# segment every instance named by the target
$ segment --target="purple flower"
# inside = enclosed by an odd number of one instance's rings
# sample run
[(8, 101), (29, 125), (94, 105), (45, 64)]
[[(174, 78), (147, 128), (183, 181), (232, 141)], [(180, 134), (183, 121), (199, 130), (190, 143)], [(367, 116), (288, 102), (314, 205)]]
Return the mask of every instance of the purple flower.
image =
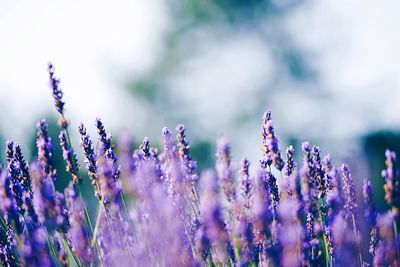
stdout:
[(104, 157), (104, 158), (112, 161), (113, 163), (112, 172), (113, 178), (114, 180), (118, 180), (120, 175), (120, 167), (116, 165), (117, 163), (117, 156), (114, 151), (114, 148), (112, 142), (112, 138), (111, 134), (107, 134), (105, 130), (104, 126), (102, 122), (98, 117), (96, 120), (96, 124), (98, 135), (99, 144), (98, 153), (98, 158), (100, 157)]
[(19, 213), (23, 216), (24, 215), (23, 198), (24, 191), (19, 179), (19, 176), (20, 170), (15, 163), (15, 159), (14, 157), (9, 165), (8, 172), (11, 181), (10, 188), (13, 195), (14, 200)]
[(384, 187), (385, 195), (385, 199), (390, 206), (398, 210), (400, 203), (400, 182), (396, 164), (396, 153), (387, 149), (385, 153), (386, 159), (385, 163), (387, 168), (382, 171), (382, 176), (385, 182)]
[(53, 146), (51, 139), (48, 135), (48, 125), (46, 120), (44, 119), (43, 119), (38, 122), (36, 126), (37, 130), (37, 134), (38, 138), (36, 142), (37, 147), (38, 151), (38, 160), (43, 170), (46, 174), (52, 174), (55, 178), (55, 172), (56, 172), (53, 168), (52, 164), (53, 164), (52, 160)]
[(293, 173), (293, 172), (297, 165), (295, 161), (294, 160), (294, 150), (293, 146), (289, 146), (286, 150), (286, 158), (284, 170), (283, 174), (288, 177), (290, 177)]
[(321, 199), (325, 197), (327, 187), (326, 182), (326, 178), (324, 170), (322, 164), (320, 155), (320, 151), (319, 147), (315, 146), (312, 149), (312, 155), (314, 172), (315, 176), (314, 180), (316, 183), (317, 188), (318, 192), (318, 198)]
[(14, 156), (16, 165), (19, 170), (19, 181), (25, 192), (31, 195), (32, 195), (31, 183), (31, 179), (29, 175), (28, 166), (28, 165), (24, 159), (21, 149), (20, 145), (16, 143), (14, 147), (15, 151)]
[(343, 186), (346, 199), (345, 202), (344, 208), (346, 208), (351, 216), (356, 216), (355, 212), (357, 207), (355, 190), (352, 176), (351, 175), (349, 168), (346, 164), (343, 164), (341, 168), (343, 180)]
[(151, 154), (150, 153), (150, 141), (148, 137), (144, 137), (143, 141), (139, 148), (139, 149), (141, 153), (141, 157), (142, 155), (143, 159), (147, 159), (149, 158)]
[(14, 142), (12, 141), (7, 141), (6, 144), (6, 159), (7, 165), (9, 165), (14, 157)]
[(356, 238), (349, 227), (344, 212), (340, 212), (335, 218), (332, 224), (332, 236), (335, 249), (335, 261), (337, 265), (344, 266), (350, 263), (356, 264), (357, 260), (359, 265), (361, 264), (357, 258), (357, 243)]
[(280, 198), (279, 194), (279, 190), (277, 185), (277, 181), (276, 178), (271, 171), (267, 170), (265, 172), (265, 183), (267, 184), (270, 195), (271, 204), (273, 209), (274, 215), (275, 217), (277, 206), (278, 208)]
[(365, 210), (364, 215), (370, 227), (375, 225), (376, 221), (376, 217), (377, 215), (374, 202), (373, 199), (373, 194), (371, 182), (367, 179), (363, 179), (363, 198), (365, 206)]
[(68, 210), (67, 211), (64, 195), (59, 192), (55, 192), (54, 194), (55, 204), (54, 208), (56, 225), (57, 225), (57, 230), (61, 232), (66, 233), (67, 232), (69, 227)]
[(231, 239), (233, 243), (234, 247), (240, 248), (239, 265), (242, 266), (246, 266), (250, 264), (254, 259), (255, 254), (254, 251), (253, 239), (254, 239), (250, 213), (245, 203), (237, 201), (235, 201), (234, 206), (234, 211), (233, 213), (235, 217), (235, 221), (234, 226), (233, 233), (231, 233)]
[(51, 267), (56, 266), (54, 260), (51, 256), (46, 236), (47, 235), (46, 230), (42, 227), (40, 227), (31, 232), (26, 234), (23, 239), (22, 252), (22, 256), (24, 260), (24, 266), (32, 266), (32, 267), (36, 266)]
[(305, 241), (304, 239), (305, 255), (306, 261), (311, 264), (315, 264), (317, 261), (319, 246), (319, 242), (317, 238), (317, 236), (315, 232), (315, 223), (313, 214), (310, 212), (308, 213), (307, 214), (305, 232)]
[(55, 106), (58, 112), (63, 116), (64, 114), (64, 107), (65, 103), (62, 98), (63, 98), (63, 93), (59, 85), (60, 84), (60, 80), (59, 79), (55, 77), (55, 72), (54, 74), (55, 69), (51, 63), (48, 64), (48, 69), (50, 86), (52, 90), (53, 97), (55, 101)]
[(261, 135), (263, 139), (263, 143), (264, 157), (265, 159), (270, 158), (271, 158), (273, 162), (275, 167), (280, 171), (283, 169), (284, 165), (279, 147), (279, 142), (276, 136), (275, 136), (273, 124), (270, 110), (269, 110), (264, 113), (263, 118), (263, 124), (261, 130)]
[(101, 120), (102, 119), (96, 118), (96, 122), (95, 122), (97, 130), (99, 143), (98, 154), (99, 156), (103, 156), (115, 161), (117, 160), (116, 154), (114, 152), (112, 142), (112, 137), (109, 133), (108, 135)]
[(97, 173), (99, 181), (100, 191), (102, 196), (102, 200), (105, 205), (116, 204), (118, 209), (120, 208), (120, 202), (121, 186), (118, 180), (115, 179), (114, 172), (114, 163), (112, 160), (102, 157), (100, 157), (97, 162)]
[(66, 162), (66, 171), (70, 173), (72, 177), (75, 184), (81, 183), (82, 182), (82, 178), (78, 176), (78, 171), (79, 167), (78, 162), (76, 158), (76, 155), (73, 149), (70, 145), (67, 139), (66, 133), (63, 131), (61, 131), (59, 136), (60, 142), (60, 146), (62, 147), (63, 153), (63, 157)]
[(228, 260), (230, 253), (230, 247), (229, 236), (224, 222), (222, 216), (222, 209), (218, 199), (219, 189), (216, 175), (211, 171), (205, 171), (200, 180), (203, 194), (200, 210), (201, 217), (206, 237), (212, 245), (213, 249), (213, 253), (212, 257), (215, 262), (223, 263)]
[(62, 244), (62, 240), (59, 234), (55, 234), (54, 237), (54, 242), (55, 252), (57, 253), (58, 259), (58, 263), (63, 267), (67, 267), (69, 264), (68, 256)]
[(82, 200), (79, 197), (77, 191), (74, 184), (70, 182), (69, 186), (65, 190), (66, 199), (68, 210), (68, 215), (70, 226), (68, 233), (68, 237), (71, 243), (73, 252), (81, 261), (85, 265), (89, 265), (92, 260), (92, 252), (90, 248), (89, 237), (88, 231), (85, 226), (86, 225), (84, 215), (84, 208)]
[(221, 182), (222, 187), (228, 201), (231, 202), (236, 199), (236, 194), (233, 174), (231, 169), (230, 148), (228, 139), (225, 137), (220, 137), (217, 142), (216, 165), (216, 169)]
[(316, 215), (317, 211), (317, 207), (316, 203), (317, 197), (317, 192), (314, 169), (314, 162), (312, 158), (312, 151), (310, 147), (309, 142), (302, 142), (303, 159), (303, 163), (300, 172), (301, 177), (303, 181), (303, 197), (305, 204), (305, 208), (306, 212), (310, 212)]
[(254, 231), (254, 235), (255, 239), (254, 241), (256, 246), (263, 246), (265, 237), (271, 237), (270, 225), (273, 219), (273, 214), (271, 201), (270, 196), (270, 191), (267, 183), (266, 182), (266, 174), (264, 169), (262, 169), (257, 172), (255, 179), (255, 183), (252, 207), (252, 222)]
[(91, 183), (94, 188), (96, 196), (101, 200), (100, 187), (98, 179), (96, 172), (97, 172), (97, 162), (96, 164), (97, 159), (96, 154), (95, 154), (92, 142), (88, 134), (84, 125), (80, 124), (78, 129), (80, 134), (80, 144), (84, 152), (85, 160), (84, 160), (86, 168), (88, 172), (88, 175), (91, 181)]
[(12, 183), (10, 177), (6, 171), (0, 171), (0, 208), (1, 214), (7, 224), (12, 225), (10, 224), (14, 223), (17, 231), (19, 234), (22, 230), (23, 225), (20, 219), (20, 213), (13, 192), (12, 187)]
[(346, 164), (342, 164), (341, 171), (342, 169), (343, 185), (346, 199), (344, 207), (347, 211), (350, 218), (352, 222), (352, 227), (357, 248), (357, 253), (360, 266), (363, 263), (359, 239), (359, 232), (356, 221), (358, 219), (356, 211), (357, 206), (356, 199), (355, 190), (353, 181), (349, 168)]
[(194, 184), (198, 179), (199, 178), (195, 171), (197, 167), (197, 165), (195, 161), (193, 161), (190, 155), (190, 149), (189, 140), (187, 136), (186, 135), (186, 129), (184, 125), (183, 124), (179, 124), (176, 128), (177, 135), (176, 137), (177, 141), (177, 145), (179, 157), (184, 170), (186, 180), (190, 183)]
[[(161, 156), (162, 182), (166, 185), (168, 194), (175, 204), (180, 206), (181, 212), (186, 213), (186, 209), (185, 205), (191, 203), (195, 205), (198, 205), (192, 191), (192, 184), (186, 182), (183, 166), (180, 163), (180, 161), (176, 145), (175, 145), (171, 139), (171, 134), (168, 128), (164, 127), (162, 131), (164, 144), (163, 153)], [(198, 207), (193, 206), (194, 212), (198, 212)], [(146, 144), (145, 139), (143, 144)], [(188, 218), (189, 220), (192, 218)]]
[(374, 258), (374, 265), (379, 266), (389, 266), (396, 265), (395, 262), (399, 259), (396, 259), (396, 243), (395, 234), (393, 230), (394, 216), (393, 211), (389, 211), (385, 214), (377, 216), (377, 226), (379, 233), (380, 241), (376, 250), (376, 254)]
[(11, 225), (7, 225), (4, 227), (0, 227), (0, 263), (4, 266), (13, 266), (21, 263), (17, 253), (17, 242), (16, 242), (14, 233), (12, 228)]
[(324, 157), (323, 162), (323, 170), (325, 174), (325, 179), (326, 189), (329, 191), (333, 186), (333, 182), (334, 176), (333, 178), (332, 172), (334, 169), (333, 165), (332, 164), (332, 160), (330, 154), (328, 154)]
[(121, 164), (121, 173), (126, 177), (124, 178), (128, 178), (134, 174), (136, 167), (136, 163), (134, 157), (133, 158), (134, 148), (133, 138), (132, 136), (127, 130), (123, 130), (118, 139), (118, 150), (120, 153), (119, 157)]
[(252, 195), (252, 180), (250, 177), (249, 172), (250, 162), (246, 159), (248, 158), (244, 157), (241, 162), (241, 171), (240, 169), (241, 177), (241, 194), (243, 198), (245, 207), (248, 209), (250, 208), (251, 199)]
[(298, 218), (298, 213), (300, 205), (297, 199), (284, 199), (280, 204), (278, 213), (281, 222), (281, 226), (279, 229), (278, 238), (280, 243), (282, 247), (282, 256), (281, 261), (283, 266), (300, 266), (302, 255), (298, 252), (302, 250), (300, 246), (302, 241), (302, 228), (300, 222)]

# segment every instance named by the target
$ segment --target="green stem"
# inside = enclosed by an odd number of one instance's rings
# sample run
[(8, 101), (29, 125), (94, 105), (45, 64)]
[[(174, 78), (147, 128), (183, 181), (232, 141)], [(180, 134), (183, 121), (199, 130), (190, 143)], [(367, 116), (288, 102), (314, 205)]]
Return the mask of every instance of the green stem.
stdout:
[(79, 186), (78, 187), (78, 193), (80, 198), (81, 198), (84, 210), (85, 218), (87, 222), (88, 226), (90, 230), (90, 234), (93, 234), (93, 229), (89, 213), (86, 205), (84, 200), (82, 192)]
[[(9, 231), (9, 229), (10, 225), (7, 224), (2, 216), (0, 216), (0, 219), (1, 225), (5, 232)], [(16, 258), (16, 263), (20, 263), (22, 262), (21, 257), (19, 253), (18, 249), (13, 249), (13, 253)], [(17, 235), (14, 235), (17, 242), (17, 247), (19, 243), (20, 245), (20, 241)]]
[(72, 257), (75, 263), (78, 267), (82, 267), (83, 266), (79, 259), (78, 259), (72, 251), (68, 244), (66, 239), (65, 234), (63, 234), (63, 238), (62, 241), (64, 249), (67, 253), (68, 250), (68, 255)]
[[(322, 234), (322, 239), (323, 247), (324, 251), (323, 251), (325, 259), (325, 265), (328, 267), (330, 264), (330, 260), (328, 246), (328, 244), (325, 233), (324, 231)], [(318, 208), (319, 218), (323, 228), (325, 230), (326, 225), (325, 218), (322, 212), (321, 213), (321, 209), (323, 206), (323, 200), (321, 197), (320, 202), (319, 204), (318, 202)]]
[(397, 259), (400, 259), (399, 247), (398, 240), (397, 235), (398, 237), (398, 233), (396, 220), (393, 221), (393, 226), (395, 238), (395, 245), (397, 257)]
[(57, 266), (59, 266), (58, 257), (58, 255), (55, 250), (53, 241), (47, 230), (48, 229), (45, 229), (47, 242), (49, 247), (50, 253), (54, 260)]
[(95, 227), (93, 233), (93, 235), (91, 243), (91, 247), (93, 247), (95, 244), (97, 236), (98, 230), (100, 223), (101, 217), (103, 210), (103, 205), (100, 199), (99, 204), (99, 209), (96, 220)]
[[(90, 235), (93, 237), (94, 235), (93, 228), (88, 210), (83, 197), (82, 191), (80, 188), (80, 186), (77, 186), (77, 187), (80, 199), (81, 198), (84, 210), (85, 218), (90, 231)], [(103, 266), (100, 250), (100, 249), (97, 243), (96, 244), (96, 249), (98, 256), (99, 257), (101, 266)], [(91, 245), (91, 241), (89, 236), (88, 238), (88, 242), (89, 246)]]
[(326, 266), (329, 267), (330, 265), (330, 257), (328, 249), (327, 238), (326, 240), (326, 236), (323, 232), (323, 243), (325, 258)]
[(363, 266), (363, 263), (361, 251), (360, 244), (357, 231), (355, 219), (355, 217), (353, 213), (352, 216), (353, 229), (355, 236), (357, 245), (358, 257), (359, 262), (360, 266), (361, 267)]
[(130, 218), (128, 210), (126, 204), (124, 196), (122, 192), (120, 192), (121, 199), (124, 209), (126, 216), (132, 232), (132, 234), (136, 241), (137, 241), (135, 233), (133, 224)]

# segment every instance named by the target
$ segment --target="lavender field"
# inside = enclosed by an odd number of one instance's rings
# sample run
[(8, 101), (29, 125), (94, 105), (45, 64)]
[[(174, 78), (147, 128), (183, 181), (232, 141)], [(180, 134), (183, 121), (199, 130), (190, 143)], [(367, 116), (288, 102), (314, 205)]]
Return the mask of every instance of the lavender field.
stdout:
[[(196, 161), (192, 158), (189, 139), (184, 125), (178, 125), (174, 131), (164, 127), (160, 132), (162, 147), (157, 149), (158, 140), (151, 141), (146, 137), (138, 147), (134, 147), (133, 138), (128, 134), (119, 137), (116, 144), (99, 117), (89, 126), (97, 129), (97, 137), (89, 137), (85, 124), (75, 129), (71, 127), (59, 80), (53, 66), (49, 63), (48, 70), (50, 88), (59, 117), (59, 140), (51, 140), (45, 118), (37, 122), (36, 155), (27, 161), (17, 140), (9, 140), (6, 144), (5, 159), (0, 168), (0, 258), (3, 266), (398, 266), (400, 259), (399, 235), (400, 177), (396, 153), (388, 149), (382, 157), (386, 167), (376, 179), (383, 179), (384, 199), (390, 209), (377, 212), (374, 202), (382, 200), (374, 198), (371, 180), (364, 179), (362, 188), (357, 188), (347, 163), (335, 166), (330, 155), (321, 152), (319, 147), (304, 141), (301, 148), (303, 159), (296, 164), (294, 147), (280, 148), (270, 110), (266, 111), (260, 121), (261, 127), (260, 146), (252, 148), (260, 153), (260, 161), (251, 163), (244, 157), (238, 169), (231, 165), (230, 143), (224, 135), (216, 141), (215, 168), (198, 172)], [(69, 185), (63, 190), (56, 190), (55, 182), (58, 178), (54, 151), (57, 146), (62, 148), (63, 163), (69, 175)], [(90, 214), (88, 199), (83, 188), (84, 179), (89, 179), (92, 193), (96, 199), (95, 214)], [(70, 132), (79, 132), (80, 148), (72, 146)], [(363, 202), (356, 202), (356, 192), (362, 192)], [(77, 153), (84, 155), (84, 162), (77, 161)]]

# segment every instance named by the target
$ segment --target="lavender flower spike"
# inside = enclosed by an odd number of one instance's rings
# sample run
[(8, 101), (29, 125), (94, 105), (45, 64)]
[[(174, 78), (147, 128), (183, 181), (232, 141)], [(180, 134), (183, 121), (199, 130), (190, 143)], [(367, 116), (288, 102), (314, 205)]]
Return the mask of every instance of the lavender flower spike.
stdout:
[(78, 167), (79, 169), (77, 158), (76, 160), (76, 155), (72, 147), (68, 144), (66, 134), (64, 131), (61, 131), (59, 136), (60, 142), (60, 146), (62, 147), (64, 160), (65, 160), (67, 164), (66, 167), (66, 171), (70, 173), (73, 179), (74, 184), (77, 184), (82, 182), (82, 178), (78, 176)]
[(284, 168), (284, 164), (279, 147), (279, 142), (276, 136), (275, 136), (273, 124), (270, 110), (269, 110), (264, 113), (263, 118), (263, 124), (261, 130), (261, 135), (263, 139), (263, 143), (264, 157), (266, 159), (272, 159), (272, 163), (273, 162), (275, 167), (280, 171)]
[(190, 149), (189, 140), (187, 136), (186, 135), (186, 129), (184, 125), (183, 124), (179, 124), (176, 128), (177, 136), (176, 135), (177, 143), (178, 153), (185, 172), (186, 179), (189, 183), (194, 184), (198, 179), (199, 178), (195, 171), (197, 167), (197, 165), (195, 161), (193, 161), (190, 155)]
[(344, 183), (343, 186), (345, 194), (346, 200), (344, 207), (347, 209), (351, 216), (355, 215), (355, 211), (357, 207), (355, 190), (352, 176), (351, 175), (348, 165), (344, 164), (343, 164), (341, 168), (343, 180)]
[(54, 260), (51, 256), (49, 248), (46, 237), (46, 231), (44, 227), (41, 227), (24, 236), (23, 243), (23, 247), (22, 249), (24, 261), (24, 266), (31, 267), (39, 266), (46, 267), (50, 267), (55, 266)]
[(48, 125), (46, 120), (42, 119), (36, 124), (37, 132), (38, 140), (37, 138), (36, 144), (38, 151), (38, 159), (43, 170), (45, 174), (51, 174), (55, 175), (55, 170), (53, 170), (52, 161), (53, 146), (51, 140), (51, 139), (48, 135)]
[(54, 66), (50, 63), (48, 65), (48, 69), (50, 86), (52, 90), (53, 97), (55, 101), (55, 106), (58, 112), (63, 116), (64, 114), (64, 107), (65, 103), (62, 98), (63, 98), (63, 93), (59, 85), (60, 84), (60, 80), (59, 79), (55, 77), (55, 70)]
[(398, 266), (398, 257), (396, 257), (396, 240), (394, 230), (393, 232), (394, 215), (392, 211), (389, 211), (384, 214), (377, 217), (377, 227), (379, 230), (379, 236), (381, 240), (378, 245), (374, 259), (374, 266)]
[(201, 180), (201, 186), (203, 193), (203, 201), (201, 204), (200, 212), (202, 216), (202, 222), (205, 228), (205, 234), (210, 241), (214, 249), (213, 258), (216, 262), (223, 263), (228, 260), (230, 243), (229, 238), (228, 232), (226, 230), (226, 226), (222, 218), (222, 209), (218, 199), (219, 190), (216, 175), (211, 171), (207, 171), (202, 175)]
[(386, 169), (382, 171), (382, 176), (385, 180), (384, 190), (385, 192), (385, 199), (389, 205), (391, 207), (397, 210), (397, 213), (400, 206), (400, 183), (399, 174), (396, 167), (396, 153), (387, 149), (385, 153), (386, 159), (385, 163), (386, 165)]
[(96, 122), (95, 120), (98, 136), (99, 144), (99, 148), (98, 152), (99, 156), (103, 156), (112, 160), (115, 162), (117, 159), (116, 155), (113, 148), (112, 142), (112, 138), (110, 134), (107, 134), (103, 123), (100, 118), (96, 118)]
[(222, 137), (218, 139), (217, 143), (216, 164), (216, 168), (225, 194), (229, 202), (236, 200), (236, 195), (233, 174), (230, 165), (231, 160), (230, 157), (230, 150), (229, 143), (226, 137)]
[(97, 170), (96, 160), (97, 160), (96, 154), (95, 154), (92, 142), (88, 134), (84, 125), (80, 124), (78, 129), (80, 134), (80, 144), (83, 149), (85, 158), (85, 162), (86, 168), (88, 172), (88, 175), (95, 190), (95, 193), (98, 198), (101, 198), (99, 182), (96, 174)]
[(293, 146), (290, 145), (286, 150), (286, 160), (284, 170), (284, 175), (288, 177), (290, 177), (292, 174), (297, 165), (295, 161), (294, 160), (294, 150)]
[(279, 232), (279, 240), (282, 245), (282, 257), (281, 261), (283, 266), (291, 267), (300, 266), (300, 261), (302, 257), (299, 252), (302, 249), (300, 248), (302, 236), (302, 228), (299, 222), (298, 216), (298, 212), (300, 205), (297, 199), (284, 199), (281, 203), (279, 210), (279, 215), (282, 225)]
[(92, 252), (90, 248), (88, 231), (85, 227), (84, 210), (83, 202), (79, 197), (74, 185), (70, 182), (69, 186), (66, 188), (65, 192), (67, 205), (69, 210), (68, 215), (69, 221), (71, 226), (68, 231), (68, 237), (70, 240), (72, 246), (72, 250), (79, 258), (84, 265), (89, 265), (92, 259)]
[(26, 161), (24, 159), (21, 148), (19, 144), (15, 144), (15, 148), (14, 146), (15, 151), (14, 155), (15, 161), (20, 171), (19, 178), (19, 180), (25, 192), (27, 192), (30, 196), (32, 195), (31, 180), (28, 169), (28, 165)]
[(248, 209), (250, 208), (250, 204), (252, 191), (252, 179), (250, 178), (249, 171), (250, 164), (249, 159), (248, 161), (246, 157), (244, 157), (241, 162), (241, 193), (244, 200), (244, 206)]
[(342, 172), (343, 180), (344, 184), (343, 185), (346, 198), (345, 204), (344, 207), (347, 211), (352, 221), (352, 226), (354, 234), (354, 237), (356, 241), (357, 247), (358, 253), (357, 251), (359, 263), (361, 266), (363, 262), (361, 251), (359, 239), (359, 231), (356, 224), (357, 217), (356, 210), (357, 207), (355, 191), (354, 185), (352, 177), (350, 173), (349, 167), (345, 164), (343, 164), (341, 168)]
[(363, 184), (363, 197), (365, 206), (365, 210), (364, 215), (368, 223), (368, 227), (372, 230), (370, 230), (370, 241), (369, 252), (373, 257), (376, 253), (377, 244), (378, 240), (376, 224), (377, 213), (375, 207), (373, 199), (372, 187), (370, 182), (368, 179), (364, 179)]
[(6, 144), (6, 161), (8, 165), (9, 165), (14, 157), (14, 142), (12, 141), (7, 141)]

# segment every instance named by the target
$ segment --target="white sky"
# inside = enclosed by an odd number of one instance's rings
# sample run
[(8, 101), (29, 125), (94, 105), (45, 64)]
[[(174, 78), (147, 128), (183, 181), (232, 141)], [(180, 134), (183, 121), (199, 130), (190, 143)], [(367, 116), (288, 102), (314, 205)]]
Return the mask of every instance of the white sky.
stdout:
[[(110, 128), (118, 128), (122, 125), (141, 131), (148, 124), (154, 124), (161, 129), (163, 123), (140, 102), (126, 96), (120, 85), (128, 73), (138, 75), (150, 68), (162, 49), (162, 36), (171, 24), (166, 1), (158, 0), (112, 1), (12, 1), (0, 0), (0, 128), (7, 138), (21, 139), (35, 124), (35, 120), (53, 108), (46, 70), (46, 65), (49, 60), (53, 62), (65, 93), (66, 107), (75, 127), (81, 121), (92, 125), (95, 117), (101, 116)], [(400, 31), (400, 4), (392, 0), (372, 1), (350, 0), (344, 1), (327, 0), (323, 1), (310, 1), (275, 21), (297, 47), (304, 52), (308, 61), (318, 74), (317, 81), (300, 85), (289, 79), (279, 85), (271, 95), (259, 96), (272, 106), (278, 133), (285, 135), (295, 134), (305, 138), (309, 136), (322, 139), (345, 140), (373, 129), (386, 127), (400, 129)], [(259, 124), (261, 115), (248, 123), (246, 129), (234, 129), (235, 119), (252, 104), (251, 93), (261, 86), (270, 86), (281, 69), (273, 54), (273, 49), (255, 32), (239, 30), (223, 33), (206, 28), (192, 34), (196, 45), (192, 57), (185, 62), (179, 72), (168, 83), (169, 93), (176, 95), (176, 104), (185, 107), (182, 111), (188, 114), (198, 128), (190, 130), (214, 136), (224, 131), (234, 141), (237, 157), (254, 152), (253, 146), (258, 143)], [(330, 94), (328, 99), (318, 100), (309, 88)], [(283, 88), (297, 88), (289, 92)], [(149, 133), (151, 137), (159, 133)]]

